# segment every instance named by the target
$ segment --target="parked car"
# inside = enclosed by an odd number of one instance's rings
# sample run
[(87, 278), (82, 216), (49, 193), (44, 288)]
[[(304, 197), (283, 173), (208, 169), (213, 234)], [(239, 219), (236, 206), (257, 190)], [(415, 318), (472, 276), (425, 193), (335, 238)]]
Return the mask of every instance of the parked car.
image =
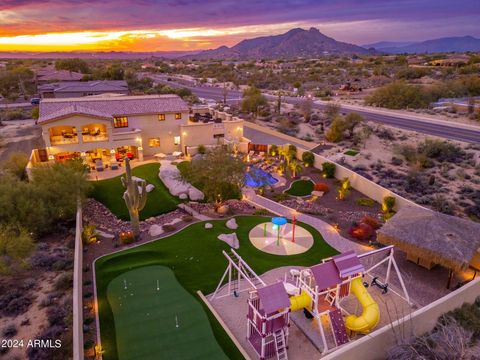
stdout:
[(35, 98), (31, 98), (30, 101), (32, 105), (38, 105), (40, 104), (40, 100), (42, 99), (36, 97)]

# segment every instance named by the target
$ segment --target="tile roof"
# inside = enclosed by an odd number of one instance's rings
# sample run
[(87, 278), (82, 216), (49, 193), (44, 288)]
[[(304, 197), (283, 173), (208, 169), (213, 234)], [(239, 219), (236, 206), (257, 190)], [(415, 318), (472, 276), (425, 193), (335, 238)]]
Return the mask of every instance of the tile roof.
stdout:
[(40, 110), (39, 123), (45, 122), (75, 113), (79, 113), (105, 117), (151, 114), (170, 112), (183, 112), (189, 110), (188, 106), (181, 98), (176, 95), (146, 95), (144, 96), (111, 96), (87, 97), (56, 99), (43, 99), (40, 103)]
[(98, 92), (121, 91), (128, 91), (128, 85), (126, 81), (122, 80), (105, 80), (101, 81), (76, 81), (66, 82), (50, 83), (38, 86), (39, 91), (69, 92)]

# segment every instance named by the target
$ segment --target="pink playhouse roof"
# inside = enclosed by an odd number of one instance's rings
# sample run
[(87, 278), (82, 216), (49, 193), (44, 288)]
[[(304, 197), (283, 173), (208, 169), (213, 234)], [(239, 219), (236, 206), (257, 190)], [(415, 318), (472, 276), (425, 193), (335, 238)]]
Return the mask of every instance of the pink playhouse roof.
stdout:
[(319, 290), (323, 290), (334, 286), (342, 282), (335, 264), (334, 261), (328, 261), (328, 262), (316, 265), (310, 268), (312, 272)]
[(278, 282), (273, 284), (257, 289), (257, 293), (260, 299), (260, 302), (266, 314), (270, 314), (275, 312), (279, 310), (290, 306), (290, 302), (289, 297), (282, 282)]
[(353, 251), (349, 251), (345, 253), (343, 253), (333, 257), (333, 261), (335, 264), (341, 278), (345, 278), (349, 276), (357, 274), (365, 270), (363, 266), (360, 262), (355, 252)]

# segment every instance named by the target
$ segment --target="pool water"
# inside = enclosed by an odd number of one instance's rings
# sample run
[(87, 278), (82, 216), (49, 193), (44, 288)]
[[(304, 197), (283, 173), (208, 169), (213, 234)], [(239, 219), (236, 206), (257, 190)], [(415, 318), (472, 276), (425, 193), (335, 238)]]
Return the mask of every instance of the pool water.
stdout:
[(256, 188), (264, 186), (270, 186), (275, 184), (279, 181), (270, 174), (259, 168), (253, 166), (249, 166), (245, 175), (245, 183), (247, 186)]

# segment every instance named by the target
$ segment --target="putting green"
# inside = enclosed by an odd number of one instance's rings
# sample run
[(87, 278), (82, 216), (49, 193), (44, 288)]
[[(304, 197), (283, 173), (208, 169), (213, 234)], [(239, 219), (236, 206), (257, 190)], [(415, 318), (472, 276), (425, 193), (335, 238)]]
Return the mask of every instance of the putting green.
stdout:
[(129, 271), (113, 279), (107, 287), (107, 297), (114, 316), (117, 349), (119, 360), (144, 359), (228, 359), (217, 342), (203, 308), (180, 284), (171, 270), (164, 266), (156, 266), (143, 267)]

